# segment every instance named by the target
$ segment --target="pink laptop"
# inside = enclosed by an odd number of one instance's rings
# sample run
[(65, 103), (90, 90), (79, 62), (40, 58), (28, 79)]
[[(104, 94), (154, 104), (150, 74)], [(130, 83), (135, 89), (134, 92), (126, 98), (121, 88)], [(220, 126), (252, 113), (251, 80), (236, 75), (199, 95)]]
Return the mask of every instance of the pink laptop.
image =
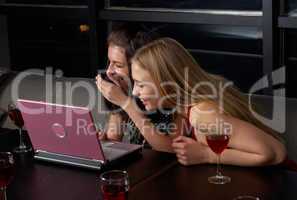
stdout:
[(83, 167), (96, 169), (100, 169), (105, 163), (118, 159), (131, 153), (140, 151), (142, 146), (138, 145), (114, 142), (100, 142), (97, 138), (97, 131), (89, 108), (55, 104), (37, 101), (19, 99), (17, 104), (19, 109), (20, 109), (35, 152), (35, 157), (36, 159), (60, 163)]

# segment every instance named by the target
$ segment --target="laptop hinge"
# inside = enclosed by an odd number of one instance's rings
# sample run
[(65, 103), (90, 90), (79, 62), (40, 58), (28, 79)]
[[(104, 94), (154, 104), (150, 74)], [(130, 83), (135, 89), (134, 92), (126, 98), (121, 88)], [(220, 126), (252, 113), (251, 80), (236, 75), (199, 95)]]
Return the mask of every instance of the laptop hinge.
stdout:
[(64, 164), (68, 164), (74, 166), (82, 167), (90, 169), (101, 169), (103, 164), (104, 164), (104, 161), (99, 160), (95, 159), (89, 159), (61, 154), (50, 152), (49, 152), (42, 150), (36, 150), (35, 153), (34, 158), (38, 160), (49, 161)]

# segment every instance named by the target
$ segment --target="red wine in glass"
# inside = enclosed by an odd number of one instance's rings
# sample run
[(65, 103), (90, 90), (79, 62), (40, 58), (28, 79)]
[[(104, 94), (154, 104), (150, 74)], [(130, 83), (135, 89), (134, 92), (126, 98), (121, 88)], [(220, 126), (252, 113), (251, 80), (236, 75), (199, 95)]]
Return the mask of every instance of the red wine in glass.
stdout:
[(19, 134), (19, 146), (14, 149), (14, 152), (17, 153), (25, 153), (31, 151), (32, 149), (31, 147), (26, 145), (23, 140), (23, 138), (22, 129), (24, 125), (24, 121), (21, 113), (19, 109), (12, 103), (11, 102), (8, 106), (8, 114), (10, 118), (18, 128)]
[(14, 175), (15, 169), (14, 163), (15, 164), (13, 156), (10, 152), (0, 152), (0, 188), (2, 193), (1, 194), (0, 199), (2, 199), (7, 200), (6, 193), (6, 189), (9, 184), (12, 180)]
[(210, 183), (217, 184), (223, 184), (227, 183), (231, 181), (231, 178), (227, 176), (223, 176), (221, 172), (220, 171), (220, 157), (222, 153), (227, 147), (230, 138), (230, 134), (223, 134), (217, 133), (215, 134), (207, 134), (206, 136), (206, 140), (208, 145), (213, 152), (216, 153), (217, 157), (217, 168), (216, 175), (214, 176), (209, 177), (208, 180)]
[(100, 175), (101, 191), (103, 196), (103, 200), (128, 200), (129, 180), (128, 174), (126, 171), (118, 170), (113, 170), (105, 172), (104, 173)]
[(212, 135), (208, 135), (206, 136), (206, 140), (208, 145), (211, 149), (211, 150), (217, 154), (221, 154), (227, 146), (229, 141), (229, 135), (220, 135), (214, 134)]
[(14, 175), (14, 166), (11, 164), (1, 164), (1, 161), (0, 164), (0, 188), (3, 188), (8, 186), (8, 185), (11, 181)]
[(128, 200), (128, 191), (127, 191), (125, 186), (117, 185), (105, 185), (101, 188), (103, 195), (103, 199), (106, 200)]

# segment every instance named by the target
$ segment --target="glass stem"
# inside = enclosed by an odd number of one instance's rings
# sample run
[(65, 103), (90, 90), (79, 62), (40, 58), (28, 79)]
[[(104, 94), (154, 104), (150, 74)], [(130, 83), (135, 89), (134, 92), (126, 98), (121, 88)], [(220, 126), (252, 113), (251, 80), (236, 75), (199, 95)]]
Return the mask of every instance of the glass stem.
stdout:
[(217, 171), (216, 172), (217, 176), (222, 176), (222, 175), (220, 171), (220, 166), (221, 154), (218, 154), (217, 157)]
[(0, 195), (0, 200), (7, 200), (6, 189), (6, 187), (4, 187), (0, 189), (1, 194)]
[(19, 146), (21, 149), (26, 147), (23, 140), (22, 133), (22, 128), (17, 129), (19, 130), (19, 142), (20, 140)]

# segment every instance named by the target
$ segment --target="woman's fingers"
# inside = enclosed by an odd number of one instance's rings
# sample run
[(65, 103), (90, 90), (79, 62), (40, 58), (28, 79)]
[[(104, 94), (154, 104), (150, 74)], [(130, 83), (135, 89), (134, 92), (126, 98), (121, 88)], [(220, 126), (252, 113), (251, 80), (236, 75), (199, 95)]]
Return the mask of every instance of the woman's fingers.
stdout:
[(106, 135), (105, 132), (99, 131), (97, 134), (99, 140), (105, 140), (106, 139)]
[(176, 154), (177, 155), (182, 156), (186, 156), (187, 152), (187, 151), (186, 147), (184, 143), (183, 144), (177, 143), (176, 143), (173, 148), (173, 150)]
[(189, 165), (188, 161), (184, 159), (177, 159), (179, 163), (185, 166)]
[(182, 150), (178, 150), (174, 152), (177, 154), (175, 155), (179, 158), (181, 158), (185, 159), (186, 157), (186, 151)]
[(179, 142), (192, 143), (194, 141), (195, 142), (195, 140), (192, 139), (192, 138), (184, 136), (180, 136), (176, 137), (174, 140), (173, 138), (173, 142)]
[(96, 83), (97, 87), (101, 92), (102, 90), (102, 82), (101, 84), (102, 80), (102, 79), (100, 75), (98, 74), (96, 77)]
[(120, 84), (117, 77), (111, 75), (111, 76), (107, 74), (108, 78), (115, 84), (118, 86), (120, 86)]
[(185, 149), (186, 145), (186, 143), (182, 142), (173, 142), (172, 145), (173, 149)]
[(105, 97), (109, 97), (108, 96), (112, 89), (112, 86), (115, 84), (109, 83), (110, 82), (103, 80), (105, 79), (102, 79), (101, 75), (97, 75), (96, 78), (96, 83), (97, 87), (100, 91)]
[(181, 141), (183, 141), (183, 137), (185, 136), (179, 136), (173, 139), (173, 143), (183, 142)]
[(173, 140), (172, 147), (175, 149), (184, 149), (190, 144), (192, 144), (196, 142), (196, 141), (191, 138), (186, 137), (184, 136), (180, 136), (178, 137)]

